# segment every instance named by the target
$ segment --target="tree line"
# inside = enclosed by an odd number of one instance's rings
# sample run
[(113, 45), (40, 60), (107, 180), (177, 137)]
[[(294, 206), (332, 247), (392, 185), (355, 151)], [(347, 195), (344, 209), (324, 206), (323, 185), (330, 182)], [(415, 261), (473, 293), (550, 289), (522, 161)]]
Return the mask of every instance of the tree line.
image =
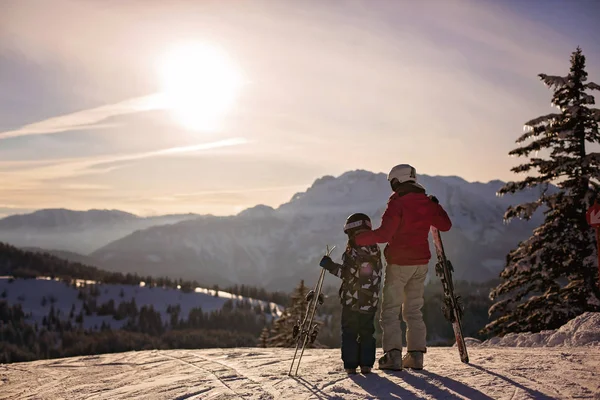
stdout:
[[(134, 297), (129, 301), (121, 301), (118, 307), (114, 307), (114, 299), (97, 306), (93, 295), (83, 299), (83, 305), (79, 311), (73, 306), (69, 314), (64, 315), (51, 304), (49, 312), (45, 315), (40, 323), (33, 323), (30, 315), (26, 315), (20, 304), (9, 305), (6, 300), (0, 300), (0, 363), (5, 363), (135, 350), (191, 348), (234, 347), (255, 346), (256, 339), (267, 324), (267, 315), (247, 301), (238, 301), (228, 300), (221, 309), (207, 312), (195, 307), (183, 318), (180, 305), (169, 306), (167, 310), (169, 317), (163, 321), (162, 314), (151, 306), (137, 307)], [(121, 329), (112, 329), (110, 324), (105, 320), (99, 325), (86, 327), (86, 320), (96, 316), (109, 316), (111, 320), (124, 322)]]
[[(146, 287), (160, 287), (178, 289), (186, 293), (193, 292), (197, 287), (208, 288), (212, 286), (208, 284), (202, 284), (195, 280), (174, 279), (167, 277), (142, 276), (138, 274), (113, 272), (106, 271), (93, 266), (85, 265), (81, 263), (65, 260), (46, 252), (40, 252), (26, 251), (6, 243), (0, 242), (0, 275), (8, 275), (18, 278), (34, 278), (43, 276), (60, 279), (66, 282), (71, 282), (76, 279), (84, 281), (93, 281), (99, 283), (114, 284), (139, 285), (142, 281)], [(284, 305), (288, 295), (280, 291), (270, 292), (263, 288), (246, 285), (233, 285), (221, 290), (218, 285), (213, 285), (216, 296), (220, 290), (233, 294)]]

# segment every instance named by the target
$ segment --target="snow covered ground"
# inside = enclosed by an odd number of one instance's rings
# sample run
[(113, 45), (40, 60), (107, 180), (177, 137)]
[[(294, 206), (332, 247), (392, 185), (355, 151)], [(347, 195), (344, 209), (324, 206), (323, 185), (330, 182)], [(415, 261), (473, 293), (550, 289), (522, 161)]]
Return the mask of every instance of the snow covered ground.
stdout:
[(473, 340), (469, 343), (473, 346), (497, 346), (520, 347), (543, 347), (586, 346), (600, 346), (600, 313), (587, 312), (573, 319), (558, 329), (554, 330), (547, 330), (536, 333), (530, 333), (508, 334), (502, 337), (494, 337), (485, 341), (482, 343), (478, 343)]
[[(557, 330), (509, 335), (479, 343), (474, 340), (468, 340), (469, 364), (461, 363), (456, 347), (430, 347), (425, 357), (425, 369), (421, 371), (408, 370), (392, 372), (375, 369), (373, 374), (348, 376), (343, 370), (339, 349), (310, 349), (305, 352), (298, 376), (287, 376), (294, 349), (266, 348), (209, 349), (197, 350), (156, 350), (87, 356), (0, 365), (0, 399), (213, 399), (287, 399), (545, 399), (600, 399), (600, 313), (584, 313)], [(383, 355), (380, 348), (376, 357)]]
[(342, 369), (339, 349), (306, 350), (298, 377), (288, 377), (287, 373), (293, 353), (293, 349), (253, 348), (153, 351), (131, 352), (0, 365), (0, 399), (207, 399), (408, 399), (600, 399), (600, 347), (535, 348), (481, 347), (470, 348), (471, 364), (460, 363), (456, 348), (430, 348), (426, 356), (426, 365), (423, 371), (407, 370), (389, 373), (375, 369), (372, 375), (347, 376)]
[(528, 333), (509, 335), (500, 340), (490, 340), (479, 344), (469, 340), (470, 364), (461, 364), (456, 347), (429, 347), (425, 360), (425, 369), (421, 371), (408, 370), (393, 372), (374, 370), (374, 374), (349, 376), (343, 371), (339, 349), (310, 349), (306, 351), (298, 376), (287, 376), (294, 349), (257, 348), (143, 351), (48, 360), (0, 365), (0, 399), (160, 399), (396, 399), (400, 398), (421, 399), (600, 399), (600, 344), (597, 339), (600, 332), (600, 313), (585, 313), (556, 330), (533, 335)]

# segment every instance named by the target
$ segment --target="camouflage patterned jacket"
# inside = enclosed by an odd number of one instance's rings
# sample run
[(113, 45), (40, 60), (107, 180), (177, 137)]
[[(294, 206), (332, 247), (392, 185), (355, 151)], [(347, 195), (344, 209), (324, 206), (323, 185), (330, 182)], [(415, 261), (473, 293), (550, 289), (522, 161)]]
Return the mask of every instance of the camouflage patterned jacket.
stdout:
[(348, 247), (342, 257), (342, 264), (337, 264), (329, 259), (325, 264), (324, 268), (334, 275), (341, 278), (342, 282), (339, 293), (342, 306), (351, 308), (356, 311), (367, 313), (372, 313), (376, 312), (378, 305), (383, 269), (381, 258), (381, 251), (377, 245), (360, 247), (356, 246)]

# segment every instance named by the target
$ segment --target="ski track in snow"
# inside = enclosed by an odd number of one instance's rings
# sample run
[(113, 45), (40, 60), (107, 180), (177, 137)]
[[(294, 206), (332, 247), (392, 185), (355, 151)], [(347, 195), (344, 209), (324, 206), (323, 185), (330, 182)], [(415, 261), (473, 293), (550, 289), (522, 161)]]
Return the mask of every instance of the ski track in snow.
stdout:
[(305, 352), (298, 376), (292, 378), (287, 375), (294, 349), (254, 348), (187, 350), (158, 350), (86, 356), (0, 365), (0, 399), (205, 399), (209, 400), (234, 399), (268, 400), (273, 399), (539, 399), (600, 399), (600, 348), (595, 346), (585, 347), (535, 348), (507, 348), (499, 347), (469, 348), (471, 363), (461, 364), (456, 348), (428, 348), (425, 369), (421, 371), (409, 370), (390, 372), (375, 369), (373, 374), (349, 376), (343, 371), (339, 349), (316, 350), (311, 348)]

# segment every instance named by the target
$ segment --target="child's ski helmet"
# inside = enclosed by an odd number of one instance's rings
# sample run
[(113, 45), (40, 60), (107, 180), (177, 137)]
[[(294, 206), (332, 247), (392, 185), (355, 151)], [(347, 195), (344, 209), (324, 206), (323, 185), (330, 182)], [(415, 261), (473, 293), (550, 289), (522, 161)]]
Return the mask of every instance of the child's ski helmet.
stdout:
[(372, 229), (371, 219), (366, 214), (360, 213), (354, 213), (347, 218), (344, 228), (344, 233), (349, 234), (361, 229)]

